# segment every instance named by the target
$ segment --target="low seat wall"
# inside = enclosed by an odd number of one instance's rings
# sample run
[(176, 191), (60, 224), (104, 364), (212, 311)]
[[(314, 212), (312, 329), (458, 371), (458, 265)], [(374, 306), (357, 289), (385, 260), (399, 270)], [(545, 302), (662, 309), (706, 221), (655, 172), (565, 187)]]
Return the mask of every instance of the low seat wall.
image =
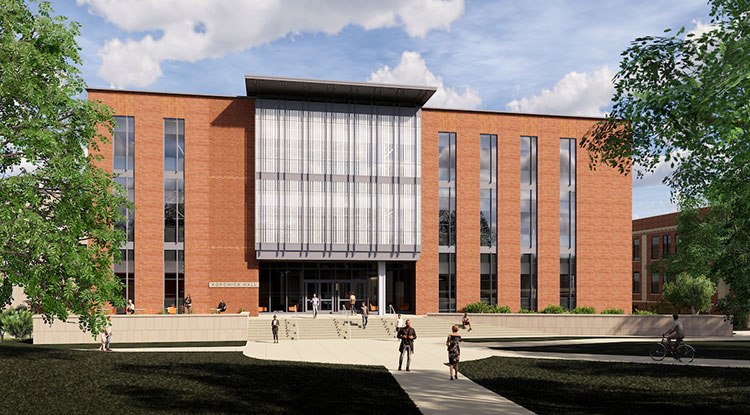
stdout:
[[(473, 325), (489, 325), (508, 328), (521, 328), (533, 331), (557, 335), (582, 335), (659, 336), (665, 331), (672, 327), (673, 319), (671, 315), (608, 315), (594, 314), (590, 315), (574, 314), (499, 314), (469, 313)], [(732, 337), (732, 324), (724, 320), (724, 316), (710, 315), (680, 315), (679, 319), (682, 323), (687, 337), (706, 337), (710, 336), (727, 337)], [(464, 313), (427, 314), (430, 319), (440, 319), (453, 324), (459, 324)]]
[[(171, 342), (204, 342), (243, 341), (247, 340), (247, 329), (249, 313), (245, 312), (240, 314), (229, 314), (213, 315), (209, 314), (175, 315), (112, 315), (112, 343)], [(56, 320), (51, 326), (45, 323), (41, 316), (34, 316), (33, 324), (34, 328), (33, 339), (34, 344), (72, 344), (97, 343), (97, 339), (93, 338), (90, 332), (82, 332), (78, 326), (78, 317), (71, 317), (66, 323)]]

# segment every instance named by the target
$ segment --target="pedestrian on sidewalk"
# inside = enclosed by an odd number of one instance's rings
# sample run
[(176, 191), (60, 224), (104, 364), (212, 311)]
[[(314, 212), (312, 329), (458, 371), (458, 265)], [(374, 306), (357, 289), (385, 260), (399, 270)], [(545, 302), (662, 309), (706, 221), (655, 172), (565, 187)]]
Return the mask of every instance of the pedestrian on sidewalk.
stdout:
[(461, 337), (458, 333), (458, 329), (457, 325), (452, 325), (452, 333), (448, 337), (446, 343), (448, 353), (450, 380), (458, 379), (458, 365), (460, 357), (460, 348), (459, 344), (461, 341)]
[(106, 337), (105, 341), (104, 350), (108, 351), (112, 351), (111, 346), (110, 348), (112, 333), (112, 323), (111, 316), (107, 316), (107, 325), (105, 328), (105, 333), (104, 333)]
[(278, 343), (278, 335), (279, 327), (280, 323), (275, 314), (271, 323), (271, 325), (274, 343)]
[(362, 319), (363, 329), (367, 329), (366, 328), (368, 320), (368, 311), (365, 303), (364, 300), (361, 307), (361, 311)]
[(350, 300), (350, 310), (352, 315), (355, 315), (356, 313), (356, 294), (355, 296), (354, 292), (350, 291), (349, 302)]
[(191, 296), (189, 293), (186, 298), (184, 300), (184, 305), (185, 311), (187, 314), (191, 314), (192, 301)]
[(398, 314), (398, 316), (396, 322), (396, 338), (399, 339), (399, 334), (401, 330), (404, 326), (404, 321), (401, 314)]
[(312, 296), (311, 303), (313, 311), (313, 318), (316, 319), (317, 317), (320, 301), (317, 297), (315, 293), (313, 293)]
[(402, 367), (403, 358), (405, 352), (407, 355), (406, 371), (410, 373), (410, 366), (411, 356), (414, 352), (414, 339), (416, 339), (416, 334), (415, 330), (411, 326), (410, 320), (406, 320), (405, 325), (399, 332), (399, 337), (401, 341), (399, 348), (400, 352), (399, 365), (398, 370), (400, 371)]
[(464, 329), (468, 326), (470, 331), (472, 330), (471, 325), (470, 319), (467, 313), (464, 313), (464, 315), (462, 321), (462, 325)]

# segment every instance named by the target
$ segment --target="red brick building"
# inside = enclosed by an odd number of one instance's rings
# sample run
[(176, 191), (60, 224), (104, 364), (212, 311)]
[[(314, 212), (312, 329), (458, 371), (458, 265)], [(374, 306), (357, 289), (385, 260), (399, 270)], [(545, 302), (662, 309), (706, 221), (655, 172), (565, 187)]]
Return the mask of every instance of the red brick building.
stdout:
[(122, 226), (129, 236), (123, 262), (115, 267), (137, 309), (152, 313), (174, 305), (181, 312), (184, 296), (191, 295), (194, 311), (207, 312), (223, 299), (231, 312), (309, 310), (312, 293), (319, 295), (323, 312), (344, 310), (351, 291), (373, 311), (397, 310), (419, 313), (461, 310), (467, 303), (480, 302), (541, 310), (548, 305), (631, 309), (630, 285), (626, 269), (631, 203), (631, 179), (608, 168), (588, 169), (588, 154), (576, 144), (597, 119), (590, 118), (422, 108), (435, 88), (259, 77), (246, 77), (247, 96), (235, 97), (91, 89), (88, 97), (113, 107), (119, 124), (112, 143), (101, 147), (101, 167), (114, 171), (137, 207)]
[[(632, 274), (632, 293), (633, 309), (655, 311), (661, 299), (664, 284), (668, 282), (671, 275), (651, 271), (650, 266), (669, 255), (677, 252), (679, 240), (679, 235), (677, 228), (676, 218), (679, 212), (632, 220), (632, 261), (633, 265)], [(720, 281), (717, 292), (712, 299), (713, 304), (727, 293), (726, 286)], [(662, 311), (667, 312), (671, 310), (669, 305)]]

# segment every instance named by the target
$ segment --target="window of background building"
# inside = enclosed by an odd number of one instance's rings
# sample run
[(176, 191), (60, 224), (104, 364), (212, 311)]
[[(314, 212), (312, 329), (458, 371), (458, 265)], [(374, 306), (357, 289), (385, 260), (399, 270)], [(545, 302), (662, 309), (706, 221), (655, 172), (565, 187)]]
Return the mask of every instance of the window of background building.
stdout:
[(456, 312), (456, 307), (456, 225), (457, 221), (456, 214), (456, 133), (450, 132), (439, 132), (439, 248), (439, 291), (439, 312)]
[(659, 292), (659, 274), (657, 273), (652, 273), (651, 276), (651, 293), (654, 294), (658, 294)]
[(633, 293), (640, 293), (640, 273), (638, 272), (633, 272)]
[(566, 310), (573, 310), (576, 306), (576, 216), (576, 140), (571, 138), (560, 138), (560, 212), (559, 216), (560, 224), (560, 303)]
[(671, 239), (671, 235), (663, 235), (663, 258), (667, 257), (670, 252)]
[(492, 305), (497, 304), (497, 219), (498, 215), (497, 208), (497, 135), (480, 134), (480, 269), (480, 298), (482, 302)]
[(639, 261), (640, 259), (640, 237), (638, 238), (633, 239), (633, 261)]
[(655, 236), (651, 238), (651, 259), (659, 259), (659, 236)]
[[(135, 136), (134, 116), (114, 116), (117, 125), (114, 129), (113, 142), (113, 166), (114, 182), (122, 186), (122, 193), (130, 202), (134, 202), (134, 155), (135, 151), (134, 146)], [(134, 225), (135, 213), (123, 205), (120, 209), (120, 213), (126, 221), (116, 223), (114, 227), (126, 233), (126, 241), (121, 250), (121, 261), (114, 265), (114, 271), (123, 283), (123, 298), (135, 302), (134, 265)], [(117, 312), (124, 312), (123, 308)]]
[(520, 140), (520, 163), (521, 175), (520, 214), (521, 224), (520, 228), (521, 234), (521, 273), (520, 277), (521, 293), (521, 309), (537, 310), (537, 269), (536, 265), (537, 245), (536, 237), (537, 233), (537, 137), (522, 136)]
[(676, 255), (678, 248), (679, 235), (675, 233), (674, 249), (674, 252)]
[(164, 308), (176, 307), (177, 314), (183, 312), (182, 307), (184, 298), (185, 272), (184, 244), (185, 226), (185, 183), (184, 179), (185, 151), (185, 124), (183, 119), (164, 118), (164, 170), (163, 175), (164, 231)]

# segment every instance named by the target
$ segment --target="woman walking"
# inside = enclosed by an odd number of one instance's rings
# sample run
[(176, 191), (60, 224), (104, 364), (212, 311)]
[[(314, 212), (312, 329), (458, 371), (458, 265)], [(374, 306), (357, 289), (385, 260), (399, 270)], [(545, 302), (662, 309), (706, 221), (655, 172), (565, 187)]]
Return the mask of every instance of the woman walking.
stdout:
[(458, 328), (455, 324), (452, 328), (452, 333), (448, 337), (446, 343), (447, 349), (448, 351), (449, 367), (450, 376), (451, 380), (458, 379), (458, 365), (460, 357), (460, 348), (459, 344), (461, 341), (461, 337), (458, 333)]

